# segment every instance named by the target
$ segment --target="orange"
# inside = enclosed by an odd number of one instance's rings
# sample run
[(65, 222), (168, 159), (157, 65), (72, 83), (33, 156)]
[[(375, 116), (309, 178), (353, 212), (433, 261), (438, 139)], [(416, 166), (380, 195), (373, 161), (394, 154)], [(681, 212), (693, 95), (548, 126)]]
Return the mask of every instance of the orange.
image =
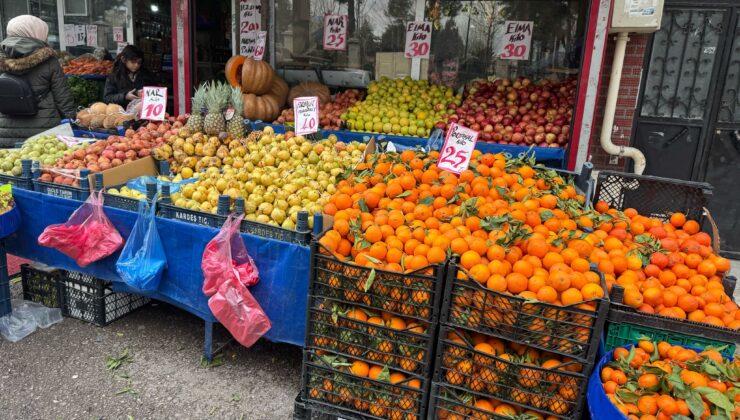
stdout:
[(511, 273), (506, 276), (507, 285), (507, 289), (510, 293), (517, 294), (522, 292), (526, 290), (528, 286), (528, 281), (527, 277), (519, 273)]
[(351, 366), (350, 370), (354, 375), (364, 377), (368, 377), (369, 373), (369, 366), (366, 362), (360, 361), (354, 361)]
[(558, 293), (553, 287), (549, 286), (542, 286), (537, 292), (537, 299), (543, 302), (552, 303), (556, 301), (558, 297)]

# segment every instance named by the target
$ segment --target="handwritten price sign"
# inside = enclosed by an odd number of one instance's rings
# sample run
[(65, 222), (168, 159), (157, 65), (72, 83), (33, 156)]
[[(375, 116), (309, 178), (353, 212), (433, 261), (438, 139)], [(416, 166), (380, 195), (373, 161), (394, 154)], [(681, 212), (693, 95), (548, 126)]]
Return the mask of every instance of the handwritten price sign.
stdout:
[(75, 24), (64, 24), (64, 30), (65, 42), (66, 46), (73, 46), (77, 45), (76, 42)]
[(75, 25), (75, 43), (74, 45), (78, 46), (85, 45), (86, 41), (86, 25)]
[(113, 38), (114, 42), (118, 43), (119, 42), (124, 42), (124, 38), (123, 27), (117, 26), (113, 28)]
[(441, 169), (458, 174), (466, 170), (469, 166), (472, 154), (476, 144), (479, 133), (468, 128), (452, 123), (447, 133), (444, 144), (441, 151), (437, 166)]
[(255, 49), (252, 57), (256, 60), (262, 60), (264, 56), (265, 50), (267, 31), (258, 31), (255, 45)]
[(417, 58), (428, 59), (429, 57), (432, 31), (432, 26), (430, 22), (423, 21), (425, 22), (408, 22), (406, 26), (406, 32), (405, 55), (406, 58)]
[(142, 107), (140, 117), (140, 119), (144, 119), (152, 121), (163, 121), (165, 117), (165, 113), (167, 102), (167, 87), (143, 87), (142, 100)]
[(98, 36), (98, 29), (96, 25), (86, 25), (87, 39), (87, 46), (93, 47), (97, 47), (98, 45), (97, 34)]
[(348, 15), (326, 15), (324, 19), (323, 46), (323, 50), (340, 51), (346, 51), (347, 47), (347, 29)]
[(502, 41), (499, 48), (498, 54), (501, 59), (516, 60), (529, 60), (533, 27), (533, 21), (505, 21), (504, 28), (505, 29)]
[(319, 102), (318, 97), (301, 97), (293, 99), (293, 107), (295, 111), (295, 131), (296, 135), (304, 135), (314, 133), (318, 131), (318, 116)]
[(242, 0), (239, 2), (240, 12), (240, 33), (244, 33), (249, 32), (261, 30), (261, 0)]

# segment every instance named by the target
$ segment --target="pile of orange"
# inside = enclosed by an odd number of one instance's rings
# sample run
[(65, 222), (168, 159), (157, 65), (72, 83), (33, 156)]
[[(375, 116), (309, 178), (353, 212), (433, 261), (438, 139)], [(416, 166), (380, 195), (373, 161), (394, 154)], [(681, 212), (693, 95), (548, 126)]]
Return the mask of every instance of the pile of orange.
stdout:
[(740, 381), (740, 362), (727, 360), (715, 349), (708, 348), (700, 352), (664, 342), (655, 343), (648, 340), (643, 340), (629, 350), (625, 348), (616, 348), (613, 354), (613, 361), (601, 370), (600, 375), (604, 390), (607, 396), (622, 414), (633, 420), (669, 420), (678, 415), (698, 419), (716, 418), (733, 419), (740, 417), (740, 389), (737, 385)]
[[(391, 420), (405, 420), (418, 419), (417, 413), (420, 407), (422, 392), (422, 383), (420, 379), (409, 377), (402, 373), (391, 371), (386, 367), (378, 364), (370, 364), (361, 360), (350, 360), (340, 357), (333, 357), (314, 361), (317, 365), (335, 368), (337, 373), (330, 373), (326, 371), (320, 375), (309, 375), (308, 393), (311, 399), (322, 399), (339, 406), (343, 406), (357, 411), (369, 413), (370, 415)], [(381, 388), (367, 379), (394, 385), (387, 388)]]
[(324, 212), (334, 217), (334, 227), (319, 240), (325, 249), (342, 261), (393, 272), (406, 272), (425, 269), (428, 265), (442, 263), (452, 256), (459, 258), (460, 278), (471, 278), (491, 290), (558, 305), (571, 305), (603, 296), (606, 292), (590, 268), (593, 263), (605, 274), (609, 290), (615, 282), (625, 287), (625, 303), (641, 310), (735, 329), (740, 328), (740, 311), (723, 290), (721, 276), (730, 269), (729, 261), (712, 253), (710, 236), (699, 231), (699, 224), (676, 212), (668, 223), (638, 215), (632, 208), (620, 212), (599, 201), (595, 209), (587, 208), (571, 182), (523, 157), (515, 159), (474, 151), (469, 169), (457, 175), (440, 169), (436, 165), (438, 154), (407, 150), (402, 153), (379, 154), (358, 165), (350, 176), (339, 183)]
[(459, 331), (449, 331), (442, 353), (442, 383), (451, 385), (479, 395), (491, 396), (511, 403), (516, 406), (532, 407), (539, 411), (559, 416), (568, 416), (575, 410), (577, 398), (586, 382), (587, 377), (573, 374), (582, 371), (583, 366), (571, 359), (535, 349), (527, 346), (475, 333), (468, 337)]
[(474, 397), (470, 395), (460, 396), (445, 390), (437, 402), (437, 418), (440, 420), (457, 420), (478, 419), (485, 420), (491, 418), (491, 413), (499, 418), (505, 418), (535, 420), (557, 420), (556, 416), (545, 416), (538, 412), (530, 409), (523, 409), (515, 405), (510, 404), (494, 398), (486, 398)]
[(596, 216), (583, 222), (594, 228), (600, 244), (590, 256), (590, 261), (597, 264), (600, 271), (604, 274), (609, 285), (616, 283), (624, 287), (624, 303), (641, 311), (735, 329), (740, 328), (740, 313), (737, 306), (725, 292), (721, 277), (730, 269), (730, 261), (713, 253), (711, 236), (701, 231), (699, 223), (688, 219), (681, 213), (673, 213), (668, 222), (642, 216), (633, 209), (626, 209), (622, 214), (599, 201), (596, 205)]

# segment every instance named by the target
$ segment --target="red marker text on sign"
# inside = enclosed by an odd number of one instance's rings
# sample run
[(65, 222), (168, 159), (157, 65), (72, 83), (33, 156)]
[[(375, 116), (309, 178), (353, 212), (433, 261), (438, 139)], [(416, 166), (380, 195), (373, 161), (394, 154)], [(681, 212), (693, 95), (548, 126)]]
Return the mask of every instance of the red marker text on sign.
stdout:
[(437, 166), (441, 169), (458, 174), (466, 170), (469, 166), (471, 157), (477, 141), (478, 136), (478, 132), (458, 125), (453, 122), (449, 129), (443, 146), (440, 155)]
[(140, 119), (144, 119), (154, 121), (163, 121), (165, 117), (165, 113), (167, 101), (167, 87), (144, 87), (142, 91), (142, 107), (140, 115)]

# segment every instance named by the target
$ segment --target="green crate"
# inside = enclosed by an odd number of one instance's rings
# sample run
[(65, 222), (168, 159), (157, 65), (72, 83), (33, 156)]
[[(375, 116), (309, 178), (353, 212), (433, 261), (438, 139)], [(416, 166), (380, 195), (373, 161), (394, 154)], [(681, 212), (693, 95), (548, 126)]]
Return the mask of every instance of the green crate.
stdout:
[(605, 351), (608, 352), (616, 348), (635, 343), (642, 337), (649, 337), (655, 341), (665, 341), (673, 345), (680, 345), (685, 347), (700, 348), (711, 346), (716, 348), (725, 347), (721, 352), (725, 357), (733, 357), (736, 349), (736, 343), (716, 340), (656, 328), (628, 323), (607, 323), (607, 330), (604, 342)]

